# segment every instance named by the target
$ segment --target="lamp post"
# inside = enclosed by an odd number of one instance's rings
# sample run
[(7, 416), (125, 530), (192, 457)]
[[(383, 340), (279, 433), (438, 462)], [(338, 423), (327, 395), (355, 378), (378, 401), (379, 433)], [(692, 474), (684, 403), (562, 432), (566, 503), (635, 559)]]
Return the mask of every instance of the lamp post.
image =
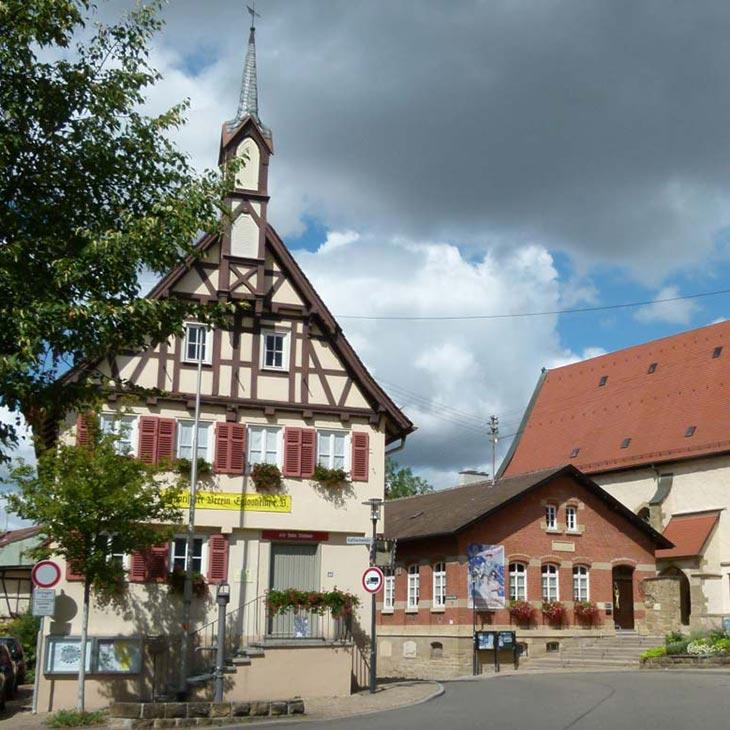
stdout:
[[(370, 665), (369, 690), (371, 694), (376, 692), (377, 672), (377, 653), (376, 630), (376, 593), (371, 594), (371, 640)], [(372, 541), (370, 547), (370, 565), (374, 566), (376, 562), (376, 551), (377, 523), (380, 518), (380, 514), (383, 501), (381, 498), (372, 498), (362, 503), (363, 504), (369, 506), (371, 510), (372, 534)]]
[(216, 594), (216, 600), (218, 607), (218, 623), (217, 644), (215, 674), (215, 689), (214, 700), (217, 704), (223, 701), (223, 691), (225, 651), (225, 626), (226, 608), (230, 600), (230, 585), (224, 581), (218, 584)]

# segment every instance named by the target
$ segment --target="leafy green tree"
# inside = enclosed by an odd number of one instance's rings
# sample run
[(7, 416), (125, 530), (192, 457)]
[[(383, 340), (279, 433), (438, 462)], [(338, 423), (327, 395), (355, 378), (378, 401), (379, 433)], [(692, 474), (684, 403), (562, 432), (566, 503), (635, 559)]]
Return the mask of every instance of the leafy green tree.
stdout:
[[(141, 112), (147, 92), (161, 77), (149, 62), (149, 40), (162, 24), (158, 17), (160, 0), (141, 5), (113, 25), (93, 24), (95, 7), (91, 0), (2, 0), (0, 10), (0, 292), (0, 404), (24, 415), (38, 434), (41, 424), (58, 421), (67, 411), (85, 402), (95, 384), (84, 379), (58, 378), (71, 365), (161, 341), (181, 330), (183, 320), (190, 315), (210, 322), (228, 312), (225, 304), (209, 308), (175, 297), (152, 300), (140, 297), (139, 276), (143, 270), (161, 274), (194, 253), (193, 243), (201, 233), (218, 231), (223, 213), (221, 202), (235, 170), (195, 174), (188, 159), (172, 144), (171, 135), (184, 123), (185, 102), (153, 117)], [(18, 440), (17, 423), (0, 426), (0, 463)]]
[(42, 526), (42, 533), (47, 539), (47, 546), (34, 549), (35, 556), (59, 555), (83, 576), (83, 602), (78, 699), (78, 710), (84, 711), (84, 688), (90, 594), (92, 590), (106, 596), (124, 589), (124, 566), (111, 556), (142, 551), (169, 538), (173, 530), (171, 526), (180, 522), (182, 514), (176, 506), (179, 489), (160, 484), (159, 470), (118, 452), (118, 436), (102, 433), (89, 418), (89, 444), (82, 446), (62, 444), (41, 454), (36, 468), (22, 463), (11, 470), (10, 478), (17, 486), (17, 491), (8, 497), (8, 509), (23, 518)]
[(393, 499), (427, 493), (433, 491), (433, 486), (425, 479), (413, 474), (412, 470), (408, 467), (402, 467), (390, 457), (386, 457), (385, 478), (385, 495), (386, 499)]

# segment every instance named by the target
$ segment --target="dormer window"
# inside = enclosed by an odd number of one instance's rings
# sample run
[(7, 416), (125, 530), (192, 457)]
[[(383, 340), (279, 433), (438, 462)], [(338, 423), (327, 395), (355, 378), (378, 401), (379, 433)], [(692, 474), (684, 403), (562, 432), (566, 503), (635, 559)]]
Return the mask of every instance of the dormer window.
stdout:
[(263, 345), (262, 360), (262, 367), (266, 369), (283, 370), (288, 370), (288, 347), (289, 337), (288, 333), (275, 331), (271, 330), (262, 332)]
[(714, 348), (712, 356), (713, 359), (719, 358), (722, 352), (723, 348), (722, 346), (718, 346)]
[(580, 447), (576, 447), (571, 450), (570, 454), (570, 458), (576, 458), (578, 455), (580, 451)]
[(185, 327), (184, 362), (210, 364), (210, 348), (208, 344), (208, 338), (209, 330), (205, 325), (193, 323), (187, 323)]
[(627, 437), (622, 441), (620, 449), (624, 449), (628, 448), (631, 442), (631, 438)]
[(607, 375), (603, 375), (600, 379), (598, 384), (600, 388), (601, 387), (605, 386), (607, 383), (608, 377)]
[(692, 437), (694, 434), (696, 430), (696, 426), (692, 425), (687, 428), (687, 429), (685, 433), (685, 437)]

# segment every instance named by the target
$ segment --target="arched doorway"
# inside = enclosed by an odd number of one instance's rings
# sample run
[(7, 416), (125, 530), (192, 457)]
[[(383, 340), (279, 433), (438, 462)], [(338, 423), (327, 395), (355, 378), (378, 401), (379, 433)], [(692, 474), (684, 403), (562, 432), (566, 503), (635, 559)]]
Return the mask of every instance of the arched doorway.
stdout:
[(690, 586), (689, 581), (686, 575), (682, 570), (675, 566), (670, 566), (660, 573), (661, 576), (673, 576), (679, 578), (680, 600), (680, 619), (682, 625), (688, 626), (690, 622), (691, 609)]
[(617, 629), (630, 630), (634, 629), (633, 567), (624, 565), (613, 567), (612, 574), (614, 623)]

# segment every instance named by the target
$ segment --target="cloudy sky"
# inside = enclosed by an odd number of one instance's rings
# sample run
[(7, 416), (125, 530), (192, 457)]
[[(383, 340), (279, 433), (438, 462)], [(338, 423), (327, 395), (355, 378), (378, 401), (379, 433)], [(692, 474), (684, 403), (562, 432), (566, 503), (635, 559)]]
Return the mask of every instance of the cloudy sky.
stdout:
[[(257, 32), (260, 112), (274, 135), (270, 217), (372, 371), (419, 427), (398, 459), (441, 486), (453, 483), (460, 467), (492, 468), (485, 423), (492, 412), (501, 418), (504, 453), (542, 368), (713, 322), (727, 314), (728, 295), (623, 310), (492, 320), (367, 320), (348, 317), (447, 316), (522, 313), (660, 299), (727, 288), (730, 253), (730, 2), (539, 0), (260, 0)], [(177, 140), (201, 170), (216, 164), (220, 125), (235, 112), (249, 20), (241, 0), (171, 0), (164, 13), (168, 25), (155, 41), (154, 61), (165, 78), (150, 94), (149, 107), (158, 111), (184, 98), (190, 98), (189, 123)], [(102, 17), (112, 18), (131, 2), (120, 0), (100, 5)]]

